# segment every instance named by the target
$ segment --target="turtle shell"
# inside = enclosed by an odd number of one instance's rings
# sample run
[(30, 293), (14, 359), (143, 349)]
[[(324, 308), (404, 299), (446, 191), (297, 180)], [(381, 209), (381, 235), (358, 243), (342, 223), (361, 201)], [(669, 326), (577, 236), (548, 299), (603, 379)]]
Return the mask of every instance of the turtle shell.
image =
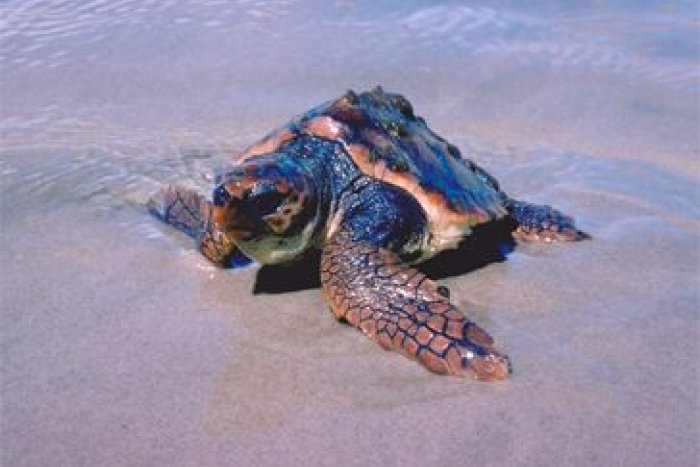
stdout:
[(310, 135), (339, 142), (356, 165), (365, 175), (402, 188), (418, 201), (427, 214), (429, 235), (426, 247), (434, 252), (453, 247), (476, 225), (503, 217), (508, 213), (504, 207), (505, 195), (499, 191), (497, 181), (468, 159), (463, 158), (457, 148), (432, 131), (421, 117), (416, 116), (409, 101), (399, 94), (388, 93), (377, 87), (374, 91), (359, 94), (349, 91), (339, 99), (325, 103), (295, 118), (285, 126), (271, 133), (245, 150), (239, 157), (239, 161), (275, 151), (284, 144), (301, 135)]

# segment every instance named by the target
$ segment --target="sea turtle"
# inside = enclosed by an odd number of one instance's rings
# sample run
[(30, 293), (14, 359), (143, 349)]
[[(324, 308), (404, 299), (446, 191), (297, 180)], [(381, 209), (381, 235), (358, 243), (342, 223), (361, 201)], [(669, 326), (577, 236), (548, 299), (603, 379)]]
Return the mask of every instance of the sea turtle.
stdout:
[(196, 192), (176, 185), (163, 188), (149, 200), (150, 211), (162, 220), (194, 236), (201, 253), (216, 264), (225, 265), (233, 255), (243, 254), (264, 265), (294, 262), (313, 250), (320, 250), (320, 278), (323, 291), (335, 318), (356, 327), (382, 347), (395, 350), (417, 360), (434, 373), (457, 375), (471, 374), (480, 380), (502, 380), (511, 372), (507, 357), (496, 349), (492, 338), (451, 303), (445, 290), (412, 266), (458, 244), (481, 224), (504, 219), (510, 220), (514, 236), (521, 240), (580, 240), (588, 235), (576, 229), (573, 219), (548, 206), (530, 204), (510, 198), (500, 188), (496, 180), (478, 165), (462, 156), (457, 148), (431, 130), (403, 96), (378, 89), (358, 94), (350, 91), (301, 115), (246, 149), (217, 178), (211, 201)]

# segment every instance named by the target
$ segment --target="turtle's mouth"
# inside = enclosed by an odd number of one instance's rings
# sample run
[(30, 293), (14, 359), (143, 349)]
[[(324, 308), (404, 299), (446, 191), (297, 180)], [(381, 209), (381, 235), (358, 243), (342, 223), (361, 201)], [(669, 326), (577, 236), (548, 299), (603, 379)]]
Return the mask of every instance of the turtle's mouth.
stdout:
[(259, 215), (246, 208), (246, 204), (233, 197), (225, 206), (213, 206), (212, 219), (217, 228), (236, 240), (248, 240), (264, 232), (265, 225)]
[(302, 167), (280, 155), (271, 155), (252, 160), (242, 166), (228, 178), (220, 182), (213, 192), (211, 221), (216, 229), (233, 240), (243, 253), (263, 264), (278, 263), (296, 258), (307, 249), (316, 230), (318, 214), (317, 190), (312, 175), (306, 173)]

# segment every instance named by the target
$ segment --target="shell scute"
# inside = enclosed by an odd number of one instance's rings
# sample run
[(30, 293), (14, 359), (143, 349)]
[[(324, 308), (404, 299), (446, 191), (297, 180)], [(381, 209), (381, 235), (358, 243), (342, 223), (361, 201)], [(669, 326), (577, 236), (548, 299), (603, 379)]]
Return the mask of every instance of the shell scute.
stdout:
[(301, 135), (309, 135), (339, 142), (362, 173), (404, 189), (418, 201), (426, 212), (434, 249), (438, 250), (454, 246), (476, 225), (506, 216), (505, 196), (499, 189), (495, 179), (461, 154), (458, 148), (431, 130), (422, 118), (416, 115), (410, 102), (399, 94), (388, 93), (379, 88), (358, 94), (350, 90), (338, 99), (321, 105), (302, 115), (244, 151), (242, 158), (247, 158), (275, 150), (287, 142)]

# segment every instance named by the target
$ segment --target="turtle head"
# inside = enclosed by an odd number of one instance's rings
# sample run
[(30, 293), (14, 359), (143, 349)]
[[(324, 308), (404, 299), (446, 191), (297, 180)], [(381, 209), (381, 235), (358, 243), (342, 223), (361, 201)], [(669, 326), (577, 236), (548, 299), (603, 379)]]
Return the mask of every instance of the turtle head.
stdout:
[(311, 244), (318, 220), (318, 205), (316, 184), (309, 173), (299, 164), (283, 154), (274, 153), (253, 158), (234, 167), (219, 178), (213, 193), (213, 221), (217, 228), (233, 239), (236, 244), (246, 255), (263, 264), (274, 264), (293, 260), (305, 252)]

